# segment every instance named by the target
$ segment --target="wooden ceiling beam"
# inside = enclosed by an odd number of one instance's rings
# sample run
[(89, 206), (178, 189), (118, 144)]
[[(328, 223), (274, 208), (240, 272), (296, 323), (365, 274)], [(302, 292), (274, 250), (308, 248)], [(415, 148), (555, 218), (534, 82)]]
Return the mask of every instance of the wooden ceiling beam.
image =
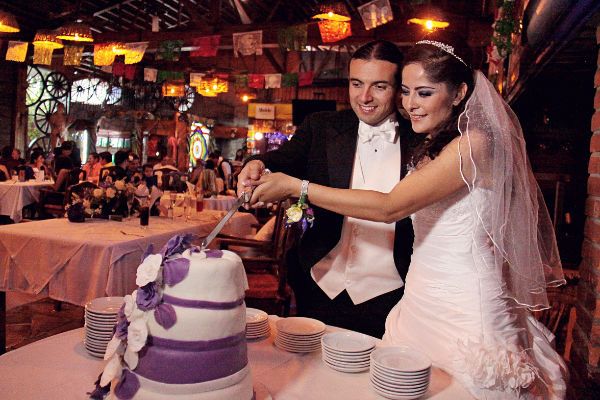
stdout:
[(218, 26), (221, 22), (222, 5), (222, 1), (220, 0), (210, 0), (210, 17), (211, 25), (216, 26)]

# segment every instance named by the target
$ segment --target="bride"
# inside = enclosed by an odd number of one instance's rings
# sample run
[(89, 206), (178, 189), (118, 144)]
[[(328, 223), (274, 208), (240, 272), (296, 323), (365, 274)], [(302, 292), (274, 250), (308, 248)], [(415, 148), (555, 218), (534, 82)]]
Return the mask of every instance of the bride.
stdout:
[(566, 365), (550, 344), (552, 334), (532, 317), (528, 311), (548, 308), (546, 286), (564, 283), (556, 242), (546, 208), (528, 162), (522, 132), (517, 118), (481, 72), (472, 70), (459, 52), (458, 43), (452, 42), (443, 32), (433, 34), (418, 42), (408, 53), (402, 73), (402, 105), (409, 115), (416, 137), (411, 145), (411, 173), (396, 185), (390, 193), (330, 188), (306, 182), (280, 173), (263, 175), (257, 183), (251, 202), (270, 202), (297, 195), (315, 205), (347, 216), (390, 223), (411, 214), (415, 233), (414, 249), (403, 298), (388, 314), (383, 342), (389, 345), (409, 344), (429, 355), (435, 365), (449, 372), (477, 398), (486, 399), (560, 399), (566, 396)]

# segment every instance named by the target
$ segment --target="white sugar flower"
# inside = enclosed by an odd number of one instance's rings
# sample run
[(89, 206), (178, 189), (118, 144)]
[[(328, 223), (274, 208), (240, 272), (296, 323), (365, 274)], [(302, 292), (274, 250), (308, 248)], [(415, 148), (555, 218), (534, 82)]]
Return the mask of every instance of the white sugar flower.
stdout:
[(120, 346), (124, 343), (114, 335), (108, 344), (104, 355), (104, 360), (107, 360), (111, 358), (116, 352), (118, 356), (118, 350)]
[(143, 348), (146, 343), (148, 332), (147, 324), (145, 318), (135, 318), (131, 323), (128, 328), (127, 345), (126, 353), (129, 351), (138, 352)]
[(124, 190), (126, 186), (124, 181), (122, 180), (117, 180), (114, 185), (117, 190)]
[(147, 256), (137, 269), (136, 284), (140, 287), (144, 286), (149, 283), (156, 281), (161, 266), (162, 260), (162, 256), (159, 254), (154, 254)]
[(116, 378), (120, 378), (122, 373), (122, 366), (120, 358), (116, 353), (106, 365), (103, 371), (102, 376), (100, 382), (100, 386), (105, 386), (109, 384), (112, 380)]
[(139, 358), (138, 353), (135, 351), (131, 350), (131, 346), (127, 346), (124, 356), (124, 360), (127, 364), (130, 370), (131, 369), (132, 370), (136, 368), (138, 364)]

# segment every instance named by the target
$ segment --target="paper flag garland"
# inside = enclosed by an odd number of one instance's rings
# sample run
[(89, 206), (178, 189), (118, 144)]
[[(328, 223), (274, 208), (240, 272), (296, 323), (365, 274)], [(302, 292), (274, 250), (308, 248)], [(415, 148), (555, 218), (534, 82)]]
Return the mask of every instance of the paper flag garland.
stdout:
[(183, 40), (171, 40), (169, 41), (164, 41), (160, 42), (159, 47), (156, 54), (156, 60), (175, 61), (179, 61), (182, 46), (184, 42)]
[(265, 78), (266, 77), (262, 74), (249, 74), (248, 77), (248, 87), (253, 88), (261, 89), (264, 88)]
[(275, 88), (279, 88), (281, 87), (282, 79), (282, 74), (265, 74), (265, 87), (266, 89)]
[(358, 7), (358, 10), (366, 30), (369, 30), (380, 26), (393, 20), (393, 13), (389, 0), (374, 0), (370, 2)]
[(144, 68), (144, 81), (149, 82), (156, 82), (158, 70), (153, 68)]
[(262, 55), (262, 30), (247, 32), (233, 33), (233, 48), (235, 57), (253, 55)]
[(189, 57), (213, 57), (217, 55), (217, 53), (221, 38), (221, 35), (214, 35), (210, 36), (197, 37), (192, 40), (193, 46), (198, 47), (198, 49), (191, 52)]

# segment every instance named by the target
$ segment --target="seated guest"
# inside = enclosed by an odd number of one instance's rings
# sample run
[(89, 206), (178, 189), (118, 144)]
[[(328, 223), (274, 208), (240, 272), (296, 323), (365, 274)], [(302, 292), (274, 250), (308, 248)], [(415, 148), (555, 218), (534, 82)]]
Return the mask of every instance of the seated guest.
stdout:
[(2, 148), (0, 156), (0, 164), (4, 165), (8, 171), (10, 176), (16, 171), (16, 167), (19, 165), (19, 161), (13, 158), (13, 153), (15, 149), (10, 146), (6, 146)]
[(13, 160), (16, 160), (18, 163), (18, 165), (23, 165), (27, 162), (21, 156), (21, 150), (17, 149), (18, 148), (13, 148), (11, 156), (12, 156)]
[(48, 176), (45, 165), (45, 158), (42, 149), (36, 149), (32, 151), (30, 157), (30, 161), (26, 168), (25, 173), (26, 174), (25, 178), (28, 180), (33, 179), (37, 179), (39, 175), (41, 180), (42, 179), (47, 176)]
[(99, 155), (99, 162), (101, 166), (101, 168), (107, 168), (115, 165), (112, 162), (112, 155), (110, 152), (106, 151), (105, 152), (101, 152)]
[(93, 152), (88, 155), (88, 159), (86, 164), (82, 168), (86, 173), (87, 180), (91, 182), (98, 183), (100, 171), (102, 167), (99, 161), (99, 156), (97, 152)]
[(133, 153), (134, 152), (129, 152), (128, 159), (129, 157), (129, 162), (127, 170), (127, 176), (130, 182), (134, 181), (134, 176), (136, 176), (141, 177), (140, 164), (140, 159), (138, 155)]
[(150, 189), (154, 186), (158, 187), (158, 182), (157, 178), (158, 177), (153, 174), (153, 168), (151, 164), (144, 164), (143, 169), (143, 182), (145, 182), (145, 185)]
[(154, 170), (165, 169), (169, 169), (174, 171), (178, 171), (178, 170), (174, 165), (174, 163), (171, 157), (165, 155), (159, 163), (155, 164), (153, 168)]
[(197, 159), (196, 162), (196, 166), (193, 170), (190, 176), (190, 183), (191, 183), (195, 185), (197, 184), (199, 179), (201, 176), (204, 169), (204, 161), (201, 159)]
[(127, 151), (123, 150), (120, 150), (115, 153), (114, 161), (115, 159), (115, 168), (110, 172), (109, 177), (111, 178), (112, 182), (116, 182), (118, 180), (123, 180), (127, 181), (129, 180), (127, 176), (127, 170), (129, 162), (129, 155)]
[(61, 170), (66, 169), (70, 170), (74, 168), (73, 160), (72, 162), (71, 156), (70, 158), (73, 148), (72, 142), (66, 141), (61, 144), (58, 154), (54, 162), (54, 170), (57, 175), (57, 180)]
[(202, 179), (198, 182), (203, 194), (205, 198), (206, 197), (217, 196), (218, 192), (215, 169), (214, 168), (214, 162), (210, 159), (206, 161), (205, 168), (202, 174)]
[(10, 176), (8, 170), (5, 165), (1, 164), (0, 165), (0, 182), (2, 182), (8, 180)]

